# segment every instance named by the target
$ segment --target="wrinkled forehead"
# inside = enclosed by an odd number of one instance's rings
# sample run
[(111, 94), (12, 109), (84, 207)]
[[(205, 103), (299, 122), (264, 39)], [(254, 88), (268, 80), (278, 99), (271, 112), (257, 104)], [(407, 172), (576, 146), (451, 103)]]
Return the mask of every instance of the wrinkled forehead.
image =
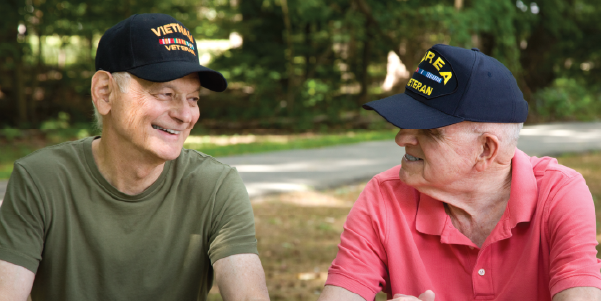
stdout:
[(133, 76), (132, 76), (139, 85), (145, 90), (153, 90), (163, 88), (171, 88), (178, 91), (189, 93), (200, 91), (201, 86), (202, 86), (199, 78), (198, 73), (192, 73), (185, 76), (171, 81), (165, 82), (154, 82), (146, 80)]

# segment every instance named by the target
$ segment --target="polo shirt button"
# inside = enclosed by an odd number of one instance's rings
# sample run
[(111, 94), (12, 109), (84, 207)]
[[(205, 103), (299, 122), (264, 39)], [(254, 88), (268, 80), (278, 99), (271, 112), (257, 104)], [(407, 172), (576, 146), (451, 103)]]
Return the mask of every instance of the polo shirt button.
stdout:
[(480, 269), (478, 272), (478, 274), (482, 276), (485, 275), (485, 270), (484, 269)]
[(473, 246), (469, 246), (470, 250), (473, 250), (475, 248)]

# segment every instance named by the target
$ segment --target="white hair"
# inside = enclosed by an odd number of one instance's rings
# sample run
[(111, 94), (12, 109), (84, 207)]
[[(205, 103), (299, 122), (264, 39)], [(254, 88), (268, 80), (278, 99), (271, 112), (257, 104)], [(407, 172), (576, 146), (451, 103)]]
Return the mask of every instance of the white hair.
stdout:
[(131, 78), (131, 74), (127, 72), (113, 72), (115, 73), (111, 73), (111, 74), (118, 86), (122, 94), (123, 93), (128, 93)]
[[(131, 79), (131, 74), (127, 72), (115, 72), (111, 74), (121, 93), (128, 93)], [(102, 117), (93, 102), (94, 113), (95, 125), (98, 130), (102, 131), (103, 123)]]
[(470, 125), (472, 132), (480, 135), (484, 133), (491, 133), (495, 135), (499, 140), (501, 144), (505, 149), (509, 150), (513, 150), (516, 146), (519, 138), (520, 132), (523, 126), (523, 123), (488, 123), (472, 122)]

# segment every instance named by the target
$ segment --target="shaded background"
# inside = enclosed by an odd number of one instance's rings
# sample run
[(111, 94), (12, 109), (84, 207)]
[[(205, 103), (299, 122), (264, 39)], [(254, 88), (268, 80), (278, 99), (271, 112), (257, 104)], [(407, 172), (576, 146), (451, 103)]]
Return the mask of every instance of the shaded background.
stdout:
[[(601, 40), (601, 28), (597, 20), (601, 9), (596, 0), (540, 0), (536, 2), (504, 0), (235, 0), (109, 0), (101, 1), (79, 0), (2, 0), (0, 24), (0, 129), (58, 129), (63, 128), (92, 129), (92, 106), (89, 90), (98, 40), (105, 30), (134, 13), (167, 13), (184, 23), (197, 39), (200, 62), (222, 72), (229, 82), (229, 89), (223, 93), (211, 93), (205, 90), (201, 102), (201, 119), (195, 131), (256, 132), (266, 128), (272, 131), (324, 131), (354, 128), (381, 128), (387, 126), (382, 120), (360, 109), (362, 103), (404, 91), (407, 79), (427, 49), (436, 42), (469, 48), (475, 47), (503, 62), (514, 74), (530, 106), (529, 123), (563, 120), (593, 120), (601, 117)], [(2, 135), (11, 135), (11, 131), (0, 131)]]

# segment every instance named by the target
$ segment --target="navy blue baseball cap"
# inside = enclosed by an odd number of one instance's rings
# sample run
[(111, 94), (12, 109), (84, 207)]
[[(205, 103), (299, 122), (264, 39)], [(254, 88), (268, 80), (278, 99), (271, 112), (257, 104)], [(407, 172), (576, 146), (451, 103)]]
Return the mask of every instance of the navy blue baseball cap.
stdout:
[(227, 82), (221, 73), (200, 65), (196, 43), (190, 31), (174, 18), (165, 14), (135, 14), (120, 22), (106, 31), (100, 40), (95, 60), (96, 70), (102, 70), (110, 72), (128, 72), (140, 78), (154, 82), (165, 82), (177, 79), (192, 73), (198, 73), (201, 85), (212, 91), (221, 92), (227, 88)]
[(470, 50), (442, 44), (437, 44), (427, 51), (406, 86), (405, 92), (364, 104), (363, 109), (374, 110), (388, 121), (399, 128), (412, 129), (429, 129), (442, 127), (464, 121), (499, 123), (521, 123), (526, 120), (528, 112), (528, 105), (523, 96), (512, 73), (501, 63), (495, 59), (482, 53), (476, 47)]

